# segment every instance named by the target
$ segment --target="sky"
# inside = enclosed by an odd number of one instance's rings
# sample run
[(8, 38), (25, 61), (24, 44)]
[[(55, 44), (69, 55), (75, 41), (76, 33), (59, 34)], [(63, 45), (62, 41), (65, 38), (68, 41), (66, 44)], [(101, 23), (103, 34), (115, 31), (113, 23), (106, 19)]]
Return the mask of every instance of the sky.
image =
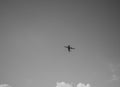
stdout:
[[(116, 0), (38, 0), (0, 0), (0, 13), (1, 11), (0, 18), (0, 84), (8, 84), (13, 87), (34, 87), (32, 86), (41, 87), (55, 87), (57, 81), (63, 81), (76, 84), (80, 82), (85, 83), (83, 84), (89, 83), (93, 87), (120, 87), (120, 48), (119, 43), (120, 45), (120, 38), (119, 40), (120, 34), (120, 21), (119, 2)], [(63, 46), (70, 45), (76, 49), (69, 53), (65, 47)]]

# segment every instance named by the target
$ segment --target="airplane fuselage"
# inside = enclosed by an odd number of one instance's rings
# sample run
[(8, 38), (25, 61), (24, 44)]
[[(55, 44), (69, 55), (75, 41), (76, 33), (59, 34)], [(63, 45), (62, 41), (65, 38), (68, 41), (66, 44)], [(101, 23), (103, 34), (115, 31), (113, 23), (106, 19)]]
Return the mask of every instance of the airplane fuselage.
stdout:
[(65, 48), (68, 48), (68, 52), (71, 52), (71, 49), (75, 49), (76, 48), (72, 48), (69, 44), (68, 46), (65, 46)]

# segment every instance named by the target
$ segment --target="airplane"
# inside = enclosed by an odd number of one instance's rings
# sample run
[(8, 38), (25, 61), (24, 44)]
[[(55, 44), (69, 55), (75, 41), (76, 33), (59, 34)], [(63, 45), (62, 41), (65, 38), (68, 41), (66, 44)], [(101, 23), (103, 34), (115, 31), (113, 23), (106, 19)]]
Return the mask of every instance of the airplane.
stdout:
[(76, 49), (74, 48), (69, 45), (67, 46), (65, 46), (63, 47), (68, 48), (68, 52), (71, 52), (71, 49)]

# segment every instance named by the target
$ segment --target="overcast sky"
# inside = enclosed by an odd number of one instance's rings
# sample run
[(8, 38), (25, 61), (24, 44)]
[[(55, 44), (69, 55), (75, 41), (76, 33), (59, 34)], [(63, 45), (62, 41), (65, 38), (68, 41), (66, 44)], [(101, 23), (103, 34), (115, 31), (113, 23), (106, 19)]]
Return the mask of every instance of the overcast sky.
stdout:
[[(85, 83), (89, 83), (93, 87), (120, 87), (120, 63), (120, 38), (119, 40), (120, 34), (120, 20), (119, 3), (115, 0), (55, 0), (38, 0), (40, 1), (34, 0), (1, 0), (0, 3), (0, 63), (0, 84), (5, 84), (3, 83), (9, 84), (14, 87), (55, 87), (57, 81), (73, 82), (75, 85), (79, 82)], [(69, 44), (76, 49), (69, 54), (64, 46)]]

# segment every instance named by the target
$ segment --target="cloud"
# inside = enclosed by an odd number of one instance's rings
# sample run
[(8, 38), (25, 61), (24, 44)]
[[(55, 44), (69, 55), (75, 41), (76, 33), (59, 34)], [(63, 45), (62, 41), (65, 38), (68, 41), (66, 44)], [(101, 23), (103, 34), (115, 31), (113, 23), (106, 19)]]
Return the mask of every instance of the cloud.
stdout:
[[(55, 87), (73, 87), (72, 84), (67, 83), (63, 82), (57, 82), (57, 86)], [(82, 83), (78, 83), (76, 87), (90, 87), (90, 84), (86, 84), (86, 85)]]
[(7, 84), (0, 84), (0, 87), (12, 87)]
[(118, 76), (114, 74), (112, 76), (112, 81), (114, 81), (119, 80)]
[(77, 87), (90, 87), (90, 84), (86, 84), (86, 85), (82, 83), (77, 84)]
[(117, 65), (115, 68), (115, 65), (111, 64), (110, 65), (110, 66), (112, 74), (112, 79), (108, 81), (110, 81), (110, 82), (119, 80), (119, 76), (116, 74), (118, 71), (118, 67), (119, 69), (120, 65)]
[(57, 86), (55, 87), (72, 87), (72, 85), (68, 83), (62, 82), (57, 82)]

